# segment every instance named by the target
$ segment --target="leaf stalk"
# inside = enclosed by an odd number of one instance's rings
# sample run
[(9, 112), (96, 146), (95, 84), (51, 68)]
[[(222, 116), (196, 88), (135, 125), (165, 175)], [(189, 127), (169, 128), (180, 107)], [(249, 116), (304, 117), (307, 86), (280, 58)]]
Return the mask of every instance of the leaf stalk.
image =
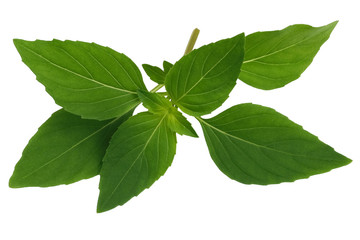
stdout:
[(163, 84), (159, 84), (156, 86), (151, 90), (149, 91), (152, 93), (156, 92), (157, 91), (163, 87), (165, 85)]

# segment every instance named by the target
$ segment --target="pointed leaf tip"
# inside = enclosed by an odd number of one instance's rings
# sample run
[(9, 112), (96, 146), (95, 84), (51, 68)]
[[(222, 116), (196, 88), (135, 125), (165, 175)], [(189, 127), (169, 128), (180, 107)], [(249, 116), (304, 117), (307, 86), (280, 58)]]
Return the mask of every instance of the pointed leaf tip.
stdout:
[(115, 118), (121, 116), (131, 110), (140, 103), (136, 93), (136, 89), (146, 89), (140, 71), (130, 58), (109, 48), (92, 43), (88, 43), (77, 41), (62, 41), (58, 40), (48, 41), (39, 40), (33, 41), (29, 41), (14, 39), (14, 43), (25, 64), (35, 73), (37, 80), (45, 86), (47, 91), (54, 99), (57, 104), (65, 108), (67, 111), (87, 119), (105, 120)]
[(239, 77), (239, 79), (253, 87), (265, 90), (269, 90), (279, 88), (299, 78), (301, 75), (311, 63), (321, 47), (329, 38), (338, 21), (335, 21), (327, 25), (319, 27), (314, 27), (303, 24), (298, 24), (289, 26), (281, 30), (274, 31), (256, 32), (246, 36), (245, 52), (245, 56)]
[(21, 158), (16, 165), (13, 173), (9, 181), (9, 187), (13, 188), (30, 187), (46, 187), (64, 184), (70, 184), (83, 179), (87, 179), (99, 174), (103, 158), (111, 137), (118, 127), (132, 115), (132, 111), (117, 119), (102, 121), (83, 119), (79, 116), (74, 115), (62, 109), (53, 114), (45, 123), (41, 125), (37, 132), (30, 140), (24, 150)]
[(171, 164), (175, 154), (176, 144), (176, 135), (167, 126), (165, 119), (165, 115), (157, 114), (153, 114), (149, 112), (142, 112), (132, 117), (122, 125), (118, 129), (112, 138), (103, 161), (103, 165), (100, 174), (100, 180), (99, 187), (100, 191), (97, 210), (99, 212), (103, 212), (124, 204), (132, 198), (138, 195), (144, 190), (149, 187), (164, 174)]
[(262, 185), (275, 184), (283, 182), (292, 182), (299, 179), (304, 179), (316, 174), (324, 173), (336, 168), (349, 164), (351, 160), (344, 156), (338, 153), (331, 147), (322, 142), (315, 136), (306, 131), (300, 126), (291, 121), (286, 117), (272, 109), (258, 105), (252, 104), (238, 104), (210, 119), (204, 119), (198, 118), (202, 126), (207, 144), (212, 158), (220, 170), (230, 178), (246, 184), (257, 184)]

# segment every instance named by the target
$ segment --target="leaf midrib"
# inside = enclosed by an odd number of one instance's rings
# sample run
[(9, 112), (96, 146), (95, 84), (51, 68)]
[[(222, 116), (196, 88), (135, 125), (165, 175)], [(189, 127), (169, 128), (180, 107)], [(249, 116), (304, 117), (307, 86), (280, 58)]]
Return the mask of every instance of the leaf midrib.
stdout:
[(70, 70), (55, 63), (51, 61), (45, 57), (38, 53), (23, 45), (22, 47), (24, 48), (33, 54), (41, 58), (49, 63), (54, 66), (65, 71), (70, 73), (74, 75), (92, 82), (103, 86), (111, 89), (123, 92), (130, 94), (135, 94), (136, 96), (136, 92), (130, 91), (125, 89), (117, 88), (107, 84), (105, 84), (96, 80), (92, 78), (87, 77), (83, 75)]
[(157, 130), (160, 126), (163, 121), (167, 115), (168, 114), (164, 114), (164, 115), (158, 124), (155, 128), (154, 130), (145, 144), (143, 148), (138, 155), (131, 165), (125, 173), (124, 175), (114, 189), (110, 194), (107, 199), (102, 205), (102, 206), (106, 205), (107, 202), (111, 199), (115, 192), (123, 181), (129, 172), (138, 160), (145, 150), (147, 146)]
[(91, 134), (86, 137), (82, 139), (65, 151), (53, 158), (48, 161), (34, 170), (28, 174), (22, 177), (22, 179), (24, 179), (30, 176), (44, 167), (50, 164), (58, 159), (81, 144), (103, 130), (104, 129), (112, 124), (120, 118), (121, 117), (119, 117), (108, 123)]
[(309, 157), (309, 156), (298, 154), (291, 153), (268, 147), (254, 143), (255, 142), (248, 141), (239, 137), (233, 135), (219, 129), (203, 120), (203, 119), (199, 117), (195, 117), (202, 123), (203, 123), (213, 129), (225, 135), (225, 136), (233, 138), (243, 142), (247, 144), (252, 145), (256, 147), (261, 148), (268, 150), (277, 152), (288, 155), (302, 157)]
[[(183, 94), (180, 98), (176, 99), (176, 102), (178, 102), (185, 96), (195, 87), (204, 79), (207, 75), (208, 74), (225, 58), (239, 43), (239, 41), (237, 41), (231, 49), (217, 62), (195, 83), (190, 89)], [(190, 73), (190, 70), (189, 71)]]
[(271, 53), (267, 54), (254, 58), (244, 61), (243, 64), (249, 63), (260, 59), (265, 58), (269, 56), (273, 55), (286, 50), (295, 46), (302, 43), (303, 42), (308, 40), (312, 37), (314, 36), (310, 36), (310, 37), (304, 39), (300, 41), (290, 45), (286, 47), (275, 51)]

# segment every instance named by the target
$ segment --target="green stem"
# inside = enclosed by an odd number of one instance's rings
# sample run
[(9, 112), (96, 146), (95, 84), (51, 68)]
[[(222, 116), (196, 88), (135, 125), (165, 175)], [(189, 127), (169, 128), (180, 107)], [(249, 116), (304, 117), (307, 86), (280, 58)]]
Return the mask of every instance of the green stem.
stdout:
[(157, 92), (157, 94), (158, 94), (165, 97), (166, 96), (169, 94), (166, 92)]
[(185, 55), (192, 51), (199, 34), (200, 30), (196, 28), (195, 28), (192, 33), (189, 40), (188, 44), (185, 50), (184, 55)]
[[(185, 55), (192, 51), (199, 34), (200, 30), (196, 28), (195, 28), (192, 33), (188, 42), (184, 55)], [(151, 90), (149, 91), (152, 93), (156, 92), (164, 86), (164, 84), (159, 84)]]
[(151, 90), (149, 91), (152, 93), (156, 92), (157, 91), (163, 87), (165, 85), (163, 84), (159, 84), (156, 86)]
[(200, 122), (204, 122), (202, 118), (201, 117), (193, 116)]

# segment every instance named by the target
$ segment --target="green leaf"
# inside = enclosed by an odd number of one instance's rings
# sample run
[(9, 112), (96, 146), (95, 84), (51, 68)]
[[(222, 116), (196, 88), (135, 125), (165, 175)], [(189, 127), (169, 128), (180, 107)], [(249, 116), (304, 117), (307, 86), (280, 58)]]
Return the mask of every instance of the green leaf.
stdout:
[(181, 135), (187, 135), (193, 137), (199, 137), (195, 131), (192, 127), (190, 122), (188, 122), (186, 118), (174, 107), (172, 105), (170, 101), (156, 93), (152, 93), (141, 90), (138, 90), (138, 94), (140, 99), (145, 107), (151, 112), (155, 114), (167, 114), (166, 119), (169, 127), (172, 131), (176, 132)]
[(130, 117), (132, 112), (111, 121), (101, 121), (81, 119), (80, 117), (67, 112), (63, 109), (56, 112), (41, 126), (37, 132), (31, 139), (26, 147), (20, 160), (17, 164), (9, 183), (10, 187), (14, 188), (35, 186), (44, 187), (53, 186), (63, 184), (69, 184), (84, 179), (90, 178), (99, 174), (103, 157), (112, 135), (120, 124)]
[(198, 118), (202, 126), (208, 147), (212, 158), (220, 170), (230, 178), (246, 184), (259, 184), (264, 185), (285, 182), (290, 182), (300, 179), (307, 178), (312, 175), (327, 172), (335, 168), (349, 164), (351, 160), (334, 151), (334, 149), (322, 142), (315, 136), (306, 131), (300, 126), (291, 121), (286, 117), (272, 109), (258, 105), (250, 104), (241, 104), (233, 107), (210, 119), (204, 119)]
[(322, 45), (329, 37), (337, 23), (336, 21), (328, 25), (320, 27), (312, 27), (308, 25), (293, 25), (279, 31), (257, 32), (246, 36), (245, 52), (245, 56), (239, 77), (242, 81), (254, 87), (261, 89), (268, 90), (282, 87), (300, 77), (300, 76), (311, 63)]
[(150, 78), (153, 81), (160, 84), (163, 84), (165, 80), (165, 75), (166, 75), (164, 71), (158, 67), (149, 65), (147, 64), (143, 64), (142, 66), (146, 73)]
[(176, 148), (176, 135), (168, 128), (165, 119), (167, 115), (154, 114), (147, 112), (137, 114), (122, 124), (112, 138), (108, 149), (106, 153), (100, 175), (100, 192), (97, 211), (102, 212), (112, 209), (118, 205), (122, 205), (132, 198), (151, 186), (159, 177), (163, 175), (172, 162)]
[(140, 103), (136, 93), (137, 89), (146, 89), (139, 69), (128, 57), (113, 50), (93, 43), (54, 40), (52, 41), (28, 41), (15, 39), (14, 43), (24, 62), (35, 74), (38, 80), (45, 86), (48, 93), (54, 98), (55, 102), (71, 113), (82, 116), (84, 118), (103, 120), (117, 117), (124, 114), (132, 109)]
[(169, 72), (173, 65), (172, 63), (165, 61), (163, 61), (163, 68), (166, 75), (168, 72)]
[(176, 110), (177, 111), (173, 111), (168, 115), (167, 120), (168, 125), (171, 130), (181, 135), (185, 135), (198, 138), (198, 136), (194, 129), (192, 128), (191, 124), (180, 112)]
[(210, 113), (217, 108), (227, 99), (229, 94), (235, 85), (239, 74), (244, 54), (244, 34), (240, 34), (232, 38), (219, 41), (202, 47), (189, 53), (183, 57), (174, 65), (166, 76), (165, 85), (166, 89), (172, 100), (181, 110), (190, 115), (199, 116)]
[(172, 67), (173, 65), (170, 63), (164, 60), (163, 65), (164, 70), (163, 70), (158, 67), (149, 65), (150, 64), (143, 64), (142, 66), (146, 73), (150, 78), (153, 81), (160, 84), (164, 84), (166, 75)]

